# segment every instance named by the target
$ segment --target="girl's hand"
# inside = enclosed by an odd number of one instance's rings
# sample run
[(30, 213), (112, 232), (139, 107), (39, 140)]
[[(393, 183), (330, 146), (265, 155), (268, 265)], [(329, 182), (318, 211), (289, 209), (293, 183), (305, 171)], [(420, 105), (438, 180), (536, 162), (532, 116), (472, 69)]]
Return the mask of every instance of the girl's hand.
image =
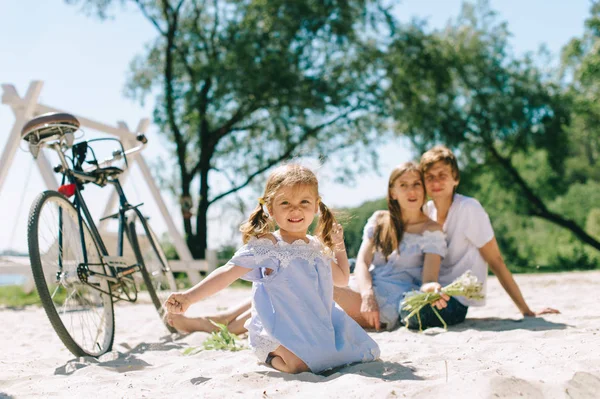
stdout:
[(434, 306), (439, 310), (447, 307), (447, 302), (451, 298), (446, 294), (441, 292), (441, 288), (442, 288), (440, 284), (436, 282), (430, 282), (422, 285), (420, 289), (423, 292), (432, 292), (440, 294), (441, 298), (432, 304)]
[(345, 250), (344, 237), (344, 233), (343, 228), (340, 223), (335, 223), (332, 228), (331, 236), (334, 246), (334, 250), (337, 251)]
[(183, 314), (188, 309), (191, 304), (191, 302), (186, 294), (182, 293), (172, 293), (165, 302), (164, 306), (169, 313), (178, 314)]
[(373, 327), (379, 332), (380, 326), (380, 314), (378, 304), (375, 297), (374, 293), (370, 290), (368, 293), (361, 295), (362, 301), (360, 311), (362, 315), (369, 325)]

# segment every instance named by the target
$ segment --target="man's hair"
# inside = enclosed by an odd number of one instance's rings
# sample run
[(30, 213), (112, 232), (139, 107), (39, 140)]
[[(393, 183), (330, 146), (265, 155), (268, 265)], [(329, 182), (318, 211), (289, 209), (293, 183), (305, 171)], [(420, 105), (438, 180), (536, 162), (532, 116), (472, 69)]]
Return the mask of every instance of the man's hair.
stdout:
[(427, 173), (428, 170), (436, 163), (441, 161), (451, 167), (452, 174), (455, 180), (458, 181), (460, 180), (460, 174), (456, 157), (450, 149), (441, 145), (439, 145), (432, 148), (423, 154), (420, 161), (420, 168), (423, 174)]

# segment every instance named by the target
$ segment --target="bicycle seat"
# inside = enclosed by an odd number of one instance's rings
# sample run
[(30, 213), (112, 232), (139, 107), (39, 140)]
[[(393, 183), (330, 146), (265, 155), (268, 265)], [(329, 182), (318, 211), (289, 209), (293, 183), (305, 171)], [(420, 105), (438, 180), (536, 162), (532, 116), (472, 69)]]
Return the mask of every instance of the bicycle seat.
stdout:
[(21, 132), (21, 138), (26, 141), (32, 144), (39, 144), (40, 142), (47, 141), (54, 139), (58, 139), (69, 133), (72, 133), (79, 129), (80, 123), (77, 118), (70, 114), (58, 112), (51, 112), (35, 117), (25, 124)]

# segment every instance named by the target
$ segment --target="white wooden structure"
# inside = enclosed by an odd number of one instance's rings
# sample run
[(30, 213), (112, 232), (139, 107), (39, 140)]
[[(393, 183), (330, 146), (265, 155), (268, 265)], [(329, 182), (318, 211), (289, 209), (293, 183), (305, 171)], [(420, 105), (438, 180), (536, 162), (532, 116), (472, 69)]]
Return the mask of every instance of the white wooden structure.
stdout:
[[(2, 84), (2, 103), (11, 107), (15, 117), (15, 121), (0, 159), (0, 195), (16, 151), (19, 147), (21, 138), (20, 136), (23, 125), (34, 117), (49, 112), (67, 112), (39, 103), (38, 99), (43, 86), (43, 81), (32, 81), (24, 97), (19, 96), (14, 86), (9, 84)], [(182, 271), (187, 273), (193, 285), (200, 280), (199, 270), (209, 272), (216, 267), (216, 251), (207, 251), (207, 260), (194, 260), (185, 241), (177, 229), (155, 183), (147, 164), (143, 157), (142, 152), (137, 152), (128, 162), (130, 166), (137, 164), (167, 226), (169, 235), (179, 256), (180, 261), (171, 261), (170, 265), (173, 271)], [(82, 126), (117, 137), (123, 144), (126, 149), (136, 146), (136, 132), (145, 133), (149, 125), (149, 120), (145, 118), (140, 121), (135, 132), (130, 131), (124, 122), (118, 122), (116, 128), (78, 115), (73, 114), (79, 121)], [(51, 165), (41, 150), (36, 161), (46, 187), (54, 191), (59, 187)], [(17, 274), (30, 275), (29, 271), (23, 272), (23, 264), (7, 258), (4, 263), (0, 257), (0, 274)], [(117, 192), (113, 191), (105, 208), (104, 215), (111, 214), (118, 201)], [(107, 223), (100, 223), (98, 227), (101, 232), (105, 231)], [(127, 176), (127, 170), (119, 176), (123, 184)]]

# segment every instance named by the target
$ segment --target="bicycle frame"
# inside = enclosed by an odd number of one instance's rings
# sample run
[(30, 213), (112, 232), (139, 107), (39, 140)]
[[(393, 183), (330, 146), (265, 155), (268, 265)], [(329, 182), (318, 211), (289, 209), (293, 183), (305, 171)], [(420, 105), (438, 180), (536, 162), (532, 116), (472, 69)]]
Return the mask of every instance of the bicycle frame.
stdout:
[[(81, 242), (85, 243), (84, 218), (86, 222), (93, 239), (103, 257), (110, 255), (88, 208), (82, 193), (84, 182), (94, 182), (94, 178), (85, 173), (70, 168), (66, 158), (59, 143), (48, 145), (57, 152), (63, 168), (62, 173), (75, 188), (73, 204), (78, 214), (79, 233)], [(143, 217), (137, 208), (143, 204), (134, 205), (128, 203), (125, 194), (118, 178), (108, 179), (105, 182), (114, 186), (119, 198), (119, 211), (115, 214), (107, 216), (101, 219), (118, 218), (117, 249), (117, 256), (122, 257), (124, 250), (124, 235), (127, 231), (127, 212), (131, 210), (136, 211), (137, 217)], [(89, 276), (95, 275), (108, 280), (113, 283), (119, 283), (121, 288), (124, 288), (122, 277), (139, 270), (137, 262), (132, 266), (121, 268), (117, 268), (103, 261), (103, 263), (110, 270), (110, 275), (101, 275), (88, 269)], [(62, 273), (62, 264), (63, 240), (61, 227), (58, 233), (59, 255), (59, 269), (58, 273)], [(131, 297), (126, 289), (122, 290), (127, 297), (117, 296), (106, 292), (114, 298), (134, 302), (137, 298), (137, 289), (134, 284), (135, 296)], [(82, 245), (84, 264), (88, 265), (87, 247)], [(59, 209), (59, 222), (62, 226), (62, 209)], [(90, 286), (101, 291), (98, 287)]]
[[(137, 145), (126, 150), (121, 142), (117, 140), (119, 148), (112, 151), (112, 155), (104, 159), (97, 158), (97, 154), (104, 155), (102, 146), (89, 145), (93, 142), (111, 139), (99, 138), (74, 143), (74, 135), (81, 123), (73, 116), (66, 113), (50, 113), (31, 119), (21, 130), (22, 139), (28, 143), (34, 159), (44, 147), (56, 152), (61, 162), (52, 169), (63, 178), (57, 191), (48, 190), (38, 195), (31, 208), (27, 235), (32, 273), (41, 302), (52, 326), (65, 346), (76, 356), (99, 356), (110, 350), (114, 342), (114, 302), (119, 301), (136, 302), (140, 293), (147, 293), (162, 322), (171, 333), (176, 331), (165, 319), (163, 306), (167, 293), (176, 289), (175, 281), (159, 242), (137, 205), (129, 204), (119, 180), (120, 175), (127, 165), (127, 157), (143, 149), (148, 141), (142, 133), (136, 135)], [(119, 200), (118, 212), (103, 219), (111, 218), (118, 222), (117, 248), (109, 253), (108, 245), (113, 246), (112, 242), (104, 241), (89, 209), (83, 191), (89, 183), (102, 187), (113, 185)], [(147, 240), (152, 246), (142, 246)], [(145, 232), (144, 241), (139, 240)], [(130, 257), (129, 248), (134, 253)], [(125, 243), (125, 234), (129, 245)]]

